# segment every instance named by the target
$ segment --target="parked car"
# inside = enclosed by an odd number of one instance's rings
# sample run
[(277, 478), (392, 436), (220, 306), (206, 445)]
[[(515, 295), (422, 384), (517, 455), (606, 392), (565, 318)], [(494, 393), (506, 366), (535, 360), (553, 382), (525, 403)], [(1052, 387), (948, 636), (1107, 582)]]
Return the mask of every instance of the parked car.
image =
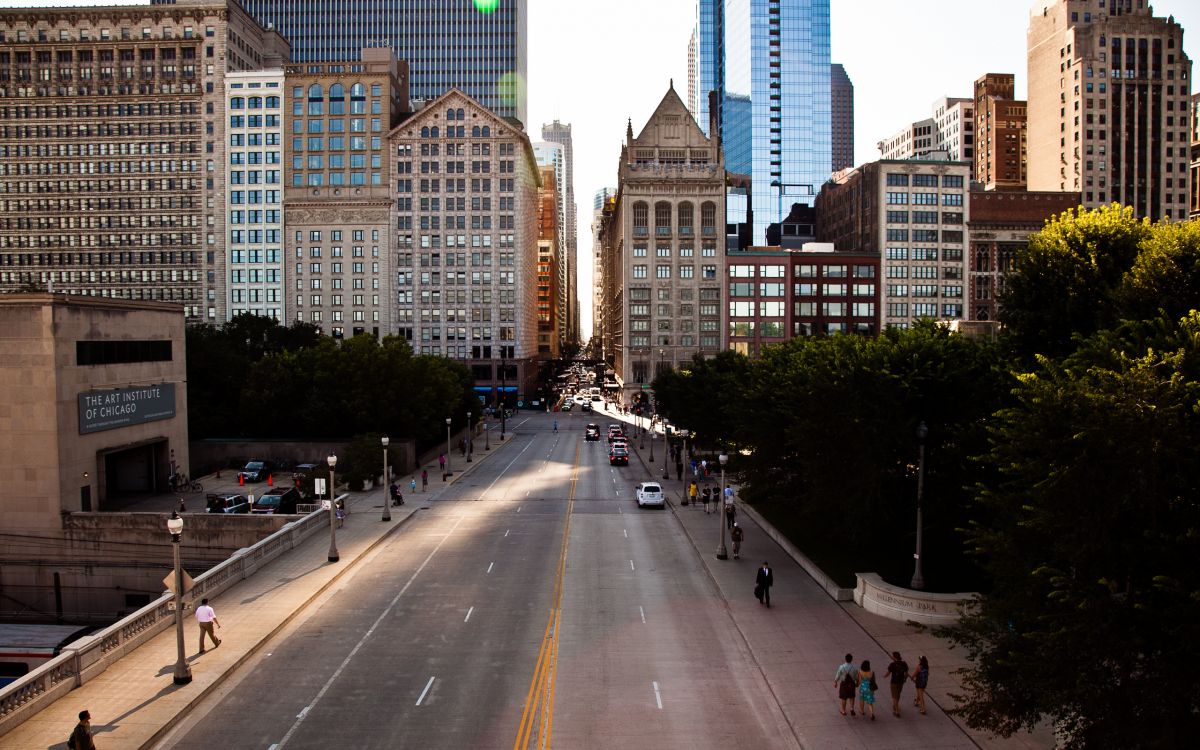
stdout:
[(600, 433), (598, 425), (592, 424), (588, 424), (585, 429), (585, 441), (600, 441)]
[(610, 449), (609, 455), (610, 465), (623, 465), (627, 466), (629, 463), (629, 454), (627, 448), (620, 446), (615, 446)]
[(239, 473), (239, 477), (246, 482), (257, 482), (266, 480), (268, 476), (274, 471), (274, 466), (270, 461), (256, 460), (251, 460)]
[(665, 505), (664, 497), (661, 485), (656, 482), (644, 482), (637, 485), (636, 494), (637, 503), (639, 507), (653, 506), (664, 507)]
[(297, 504), (302, 500), (301, 493), (294, 487), (274, 487), (255, 499), (251, 512), (257, 514), (295, 514), (297, 510)]
[(207, 494), (206, 513), (242, 514), (251, 513), (251, 506), (248, 498), (244, 495), (233, 493)]

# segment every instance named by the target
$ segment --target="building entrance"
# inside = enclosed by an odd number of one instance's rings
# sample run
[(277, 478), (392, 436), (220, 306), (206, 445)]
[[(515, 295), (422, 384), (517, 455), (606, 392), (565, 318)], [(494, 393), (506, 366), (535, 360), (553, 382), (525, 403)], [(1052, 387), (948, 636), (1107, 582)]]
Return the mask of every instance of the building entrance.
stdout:
[(169, 473), (168, 444), (167, 439), (158, 439), (151, 442), (104, 451), (97, 457), (101, 475), (99, 484), (101, 494), (98, 511), (119, 510), (123, 500), (164, 491)]

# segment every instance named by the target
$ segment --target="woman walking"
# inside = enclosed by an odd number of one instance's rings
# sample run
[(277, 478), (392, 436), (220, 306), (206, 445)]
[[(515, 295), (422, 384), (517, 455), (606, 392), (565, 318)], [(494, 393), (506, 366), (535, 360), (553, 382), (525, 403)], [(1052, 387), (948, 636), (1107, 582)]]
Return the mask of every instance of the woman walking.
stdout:
[(875, 701), (874, 692), (878, 687), (869, 660), (864, 660), (860, 665), (858, 686), (859, 698), (859, 712), (865, 716), (869, 713), (871, 720), (875, 721), (874, 705)]
[(927, 657), (923, 655), (919, 658), (918, 667), (915, 674), (911, 676), (914, 682), (916, 689), (916, 696), (914, 700), (914, 704), (922, 715), (926, 714), (925, 693), (928, 682), (929, 674), (929, 665)]

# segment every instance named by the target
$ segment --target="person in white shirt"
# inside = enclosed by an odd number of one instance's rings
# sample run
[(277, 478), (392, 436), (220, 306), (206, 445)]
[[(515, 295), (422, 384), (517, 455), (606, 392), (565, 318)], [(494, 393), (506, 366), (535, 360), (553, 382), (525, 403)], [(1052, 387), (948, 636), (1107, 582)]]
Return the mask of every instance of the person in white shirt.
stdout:
[(199, 607), (196, 610), (195, 616), (200, 628), (200, 634), (199, 653), (205, 653), (205, 634), (213, 642), (214, 648), (221, 644), (221, 640), (216, 637), (214, 631), (214, 623), (219, 629), (220, 625), (214, 610), (208, 603), (208, 598), (203, 598)]

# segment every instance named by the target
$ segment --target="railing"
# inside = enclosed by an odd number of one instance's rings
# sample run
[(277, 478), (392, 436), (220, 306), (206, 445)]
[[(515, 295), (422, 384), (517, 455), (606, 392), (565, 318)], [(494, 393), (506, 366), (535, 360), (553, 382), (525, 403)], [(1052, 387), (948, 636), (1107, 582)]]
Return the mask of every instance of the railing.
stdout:
[[(166, 593), (158, 599), (98, 633), (72, 643), (58, 656), (0, 690), (0, 736), (4, 735), (59, 698), (104, 672), (112, 664), (174, 624), (174, 594)], [(324, 511), (318, 510), (291, 523), (249, 548), (242, 550), (197, 578), (191, 591), (183, 597), (185, 604), (207, 597), (211, 598), (253, 574), (262, 566), (300, 544), (311, 534), (327, 527), (328, 521)]]

